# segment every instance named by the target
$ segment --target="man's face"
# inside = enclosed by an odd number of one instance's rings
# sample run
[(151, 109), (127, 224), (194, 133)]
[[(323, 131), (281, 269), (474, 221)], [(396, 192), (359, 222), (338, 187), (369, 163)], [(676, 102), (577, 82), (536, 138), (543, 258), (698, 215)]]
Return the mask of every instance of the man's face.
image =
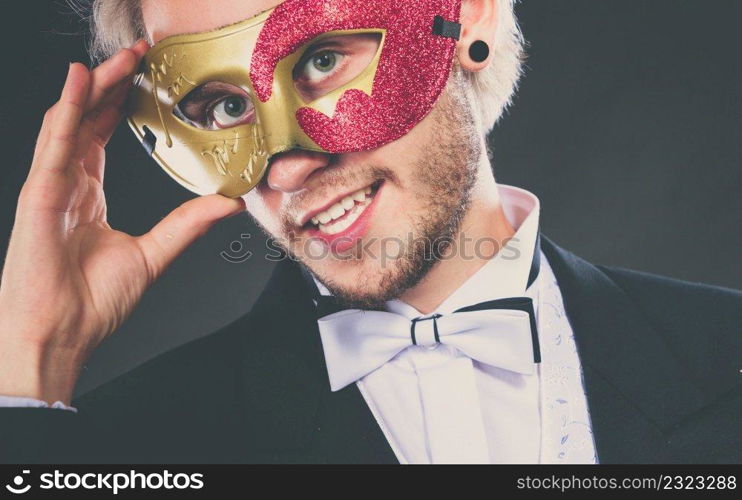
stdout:
[[(305, 264), (334, 293), (350, 303), (365, 307), (375, 307), (418, 283), (435, 262), (429, 252), (431, 247), (441, 252), (458, 230), (461, 219), (467, 210), (481, 152), (480, 139), (469, 104), (467, 86), (456, 64), (446, 89), (432, 111), (406, 135), (375, 150), (340, 154), (319, 153), (295, 149), (274, 157), (263, 180), (244, 197), (248, 210), (262, 228), (291, 254)], [(143, 0), (143, 12), (146, 28), (155, 43), (168, 35), (206, 31), (251, 17), (280, 3), (275, 0), (188, 0)], [(379, 38), (367, 35), (346, 35), (326, 40), (316, 51), (303, 57), (293, 72), (296, 88), (302, 95), (318, 96), (349, 81), (368, 65), (378, 48)], [(189, 119), (206, 128), (249, 120), (249, 107), (239, 104), (246, 96), (239, 88), (213, 81), (185, 110)]]

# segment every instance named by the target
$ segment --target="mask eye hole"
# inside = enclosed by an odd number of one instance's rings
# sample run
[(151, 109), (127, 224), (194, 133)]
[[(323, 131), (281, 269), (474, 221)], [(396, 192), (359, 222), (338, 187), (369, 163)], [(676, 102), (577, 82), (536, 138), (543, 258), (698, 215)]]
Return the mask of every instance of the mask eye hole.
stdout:
[(201, 85), (187, 94), (174, 108), (173, 113), (178, 119), (196, 128), (207, 130), (218, 130), (230, 128), (249, 123), (255, 123), (256, 119), (254, 106), (247, 92), (239, 87), (223, 82), (214, 81)]
[(356, 34), (340, 35), (323, 38), (306, 49), (292, 71), (295, 88), (303, 100), (308, 103), (317, 99), (348, 83), (361, 74), (373, 60), (378, 51), (382, 37), (381, 33), (360, 33)]

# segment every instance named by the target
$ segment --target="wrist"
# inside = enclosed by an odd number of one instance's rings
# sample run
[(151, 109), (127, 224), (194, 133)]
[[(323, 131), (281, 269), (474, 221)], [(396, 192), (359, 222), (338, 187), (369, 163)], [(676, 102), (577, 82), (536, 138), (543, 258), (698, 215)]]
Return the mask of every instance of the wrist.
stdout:
[(31, 342), (18, 342), (0, 338), (0, 394), (8, 396), (15, 396), (33, 398), (47, 402), (50, 406), (59, 400), (69, 407), (82, 363), (79, 355), (65, 350)]

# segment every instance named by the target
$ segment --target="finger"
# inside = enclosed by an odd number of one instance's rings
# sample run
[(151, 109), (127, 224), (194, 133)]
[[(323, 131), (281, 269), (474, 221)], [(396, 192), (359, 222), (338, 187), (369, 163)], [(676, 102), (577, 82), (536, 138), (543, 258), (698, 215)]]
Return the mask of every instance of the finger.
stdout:
[(118, 84), (111, 92), (109, 98), (106, 103), (104, 107), (111, 106), (118, 108), (122, 107), (124, 102), (126, 99), (131, 88), (133, 82), (129, 79), (127, 79)]
[(145, 40), (140, 40), (129, 49), (136, 55), (136, 63), (132, 72), (113, 86), (108, 94), (103, 97), (97, 107), (103, 108), (109, 105), (122, 106), (133, 82), (133, 77), (140, 65), (142, 59), (149, 48), (149, 44)]
[[(111, 99), (107, 104), (119, 107), (122, 107), (128, 95), (128, 93), (133, 83), (133, 78), (129, 78), (123, 80), (111, 94)], [(139, 63), (151, 46), (143, 39), (133, 45), (131, 49), (137, 56), (137, 68), (139, 67)]]
[(101, 146), (105, 146), (110, 139), (123, 113), (123, 104), (126, 98), (130, 84), (127, 82), (122, 82), (118, 84), (104, 100), (107, 103), (94, 110), (87, 113), (83, 121), (90, 120), (96, 125), (92, 128), (96, 131), (94, 138)]
[(217, 194), (203, 196), (188, 201), (176, 209), (161, 221), (148, 233), (137, 239), (150, 271), (150, 278), (154, 280), (169, 266), (172, 261), (197, 239), (204, 234), (217, 221), (244, 211), (245, 207), (244, 201), (240, 198), (232, 199)]
[(113, 107), (109, 106), (100, 113), (96, 118), (91, 139), (91, 143), (86, 151), (83, 163), (86, 172), (93, 178), (102, 184), (103, 183), (105, 166), (105, 148), (113, 133), (120, 119), (120, 114), (119, 110)]
[(109, 106), (100, 113), (96, 119), (95, 132), (95, 140), (101, 147), (105, 147), (110, 140), (118, 125), (121, 119), (121, 112), (119, 107)]
[(48, 132), (51, 125), (51, 120), (53, 119), (53, 115), (57, 106), (56, 104), (49, 108), (46, 112), (42, 121), (42, 122), (35, 146), (35, 148), (33, 157), (35, 158), (39, 155), (39, 151), (44, 147), (48, 138)]
[(120, 106), (111, 104), (97, 114), (94, 120), (94, 124), (86, 147), (83, 165), (87, 173), (101, 183), (103, 182), (105, 165), (105, 149), (112, 136), (121, 120), (122, 115)]
[(95, 138), (95, 130), (96, 118), (89, 115), (82, 118), (78, 131), (78, 136), (76, 145), (71, 157), (71, 162), (76, 163), (74, 164), (81, 162), (87, 155)]
[(131, 50), (135, 52), (140, 60), (146, 53), (150, 47), (149, 43), (144, 39), (139, 39), (136, 43), (132, 45)]
[[(119, 121), (124, 111), (123, 106), (129, 92), (130, 86), (130, 82), (126, 82), (119, 85), (113, 92), (110, 97), (110, 101), (105, 107), (101, 108), (101, 115), (105, 112), (108, 116), (103, 119), (97, 117), (98, 126), (95, 128), (98, 132), (98, 137), (106, 143)], [(114, 110), (113, 114), (109, 114), (109, 110)]]
[(120, 83), (128, 81), (137, 68), (141, 57), (140, 52), (125, 48), (120, 51), (94, 69), (91, 73), (91, 82), (90, 95), (84, 111), (88, 112), (105, 103), (106, 99), (110, 94)]
[[(125, 78), (112, 87), (107, 96), (104, 98), (99, 106), (100, 111), (95, 113), (96, 125), (96, 140), (101, 146), (105, 146), (109, 141), (119, 122), (123, 113), (123, 107), (132, 84), (132, 79)], [(140, 40), (131, 49), (140, 59), (145, 54), (149, 47), (146, 41)]]
[(82, 118), (90, 84), (90, 77), (88, 69), (80, 63), (72, 63), (69, 68), (68, 75), (59, 101), (56, 105), (52, 115), (49, 119), (48, 134), (42, 147), (39, 147), (39, 154), (34, 159), (32, 169), (45, 169), (53, 171), (63, 171), (67, 166), (76, 147), (80, 123)]
[(127, 80), (120, 83), (112, 90), (104, 101), (104, 102), (94, 113), (101, 111), (110, 107), (116, 109), (120, 114), (124, 114), (125, 112), (124, 106), (131, 88), (132, 82)]

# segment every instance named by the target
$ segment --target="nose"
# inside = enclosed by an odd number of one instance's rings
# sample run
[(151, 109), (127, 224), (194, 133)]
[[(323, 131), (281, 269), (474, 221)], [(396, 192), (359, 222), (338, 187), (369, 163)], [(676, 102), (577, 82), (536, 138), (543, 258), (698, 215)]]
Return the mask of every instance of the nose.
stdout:
[(295, 192), (301, 189), (309, 176), (315, 171), (328, 165), (330, 161), (330, 155), (326, 153), (301, 150), (290, 150), (290, 151), (277, 155), (271, 162), (267, 177), (267, 182), (270, 188), (274, 190), (286, 193)]

